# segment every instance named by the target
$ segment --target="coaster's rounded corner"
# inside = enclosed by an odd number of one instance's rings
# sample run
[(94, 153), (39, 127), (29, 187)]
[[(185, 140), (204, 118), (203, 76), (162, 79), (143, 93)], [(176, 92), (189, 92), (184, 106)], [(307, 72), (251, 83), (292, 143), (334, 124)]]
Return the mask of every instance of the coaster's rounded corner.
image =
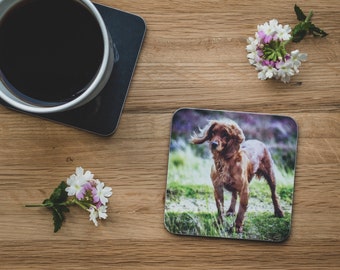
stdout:
[(164, 213), (164, 218), (163, 223), (165, 230), (169, 233), (173, 235), (179, 235), (177, 234), (171, 230), (171, 229), (166, 221), (166, 210)]
[(289, 230), (286, 235), (284, 235), (278, 238), (273, 237), (272, 242), (274, 243), (278, 243), (278, 244), (286, 242), (290, 238), (292, 229), (290, 226)]

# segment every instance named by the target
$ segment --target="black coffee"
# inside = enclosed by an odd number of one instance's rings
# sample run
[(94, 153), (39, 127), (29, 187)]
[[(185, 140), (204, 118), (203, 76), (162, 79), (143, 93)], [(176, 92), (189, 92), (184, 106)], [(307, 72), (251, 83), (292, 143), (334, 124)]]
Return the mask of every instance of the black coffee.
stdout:
[(100, 28), (92, 14), (81, 4), (74, 0), (27, 0), (22, 3), (15, 5), (2, 20), (0, 24), (0, 69), (6, 79), (22, 94), (35, 99), (48, 102), (60, 102), (68, 100), (80, 94), (96, 75), (103, 57), (103, 39)]

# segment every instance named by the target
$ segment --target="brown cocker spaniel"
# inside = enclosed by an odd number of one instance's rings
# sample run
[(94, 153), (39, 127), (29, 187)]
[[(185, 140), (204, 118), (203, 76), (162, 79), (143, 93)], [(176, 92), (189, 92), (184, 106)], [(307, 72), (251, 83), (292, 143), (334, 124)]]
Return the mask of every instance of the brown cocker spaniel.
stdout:
[(211, 178), (214, 189), (214, 193), (218, 214), (218, 221), (221, 225), (225, 214), (224, 205), (224, 188), (232, 193), (231, 203), (226, 215), (235, 215), (235, 206), (238, 194), (240, 197), (240, 203), (235, 224), (237, 233), (243, 232), (243, 221), (248, 204), (249, 194), (249, 183), (255, 175), (259, 178), (264, 176), (270, 187), (272, 200), (274, 207), (274, 213), (276, 217), (283, 217), (284, 214), (279, 204), (276, 192), (276, 182), (273, 168), (274, 164), (269, 151), (265, 144), (257, 140), (246, 140), (242, 130), (235, 121), (229, 120), (222, 121), (211, 121), (203, 131), (202, 135), (194, 137), (192, 141), (195, 144), (201, 144), (208, 140), (213, 157), (214, 163), (211, 169)]

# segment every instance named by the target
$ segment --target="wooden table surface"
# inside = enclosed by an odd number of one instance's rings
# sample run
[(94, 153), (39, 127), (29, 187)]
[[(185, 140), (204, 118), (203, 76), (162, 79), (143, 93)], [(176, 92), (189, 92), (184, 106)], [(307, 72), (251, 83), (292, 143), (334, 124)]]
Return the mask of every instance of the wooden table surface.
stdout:
[[(257, 1), (222, 0), (206, 1), (103, 0), (98, 3), (140, 15), (147, 22), (147, 32), (118, 129), (113, 136), (103, 137), (19, 113), (0, 106), (0, 269), (189, 269), (308, 269), (340, 269), (340, 54), (340, 8), (338, 0), (310, 0), (299, 4), (304, 11), (314, 10), (313, 22), (330, 34), (324, 39), (308, 37), (295, 47), (308, 54), (308, 61), (302, 64), (299, 75), (286, 85), (278, 81), (259, 81), (254, 69), (247, 61), (245, 48), (247, 36), (253, 36), (257, 25), (276, 17), (280, 23), (295, 25), (296, 19), (293, 9), (295, 1)], [(164, 229), (164, 200), (166, 183), (170, 126), (173, 113), (180, 107), (188, 107), (288, 115), (294, 118), (299, 125), (299, 136), (291, 237), (286, 242), (278, 243), (174, 236)], [(23, 207), (27, 203), (37, 203), (46, 198), (59, 183), (73, 173), (77, 165), (94, 172), (95, 176), (113, 188), (113, 195), (109, 203), (108, 219), (96, 228), (88, 220), (87, 214), (73, 207), (59, 233), (53, 233), (51, 215), (44, 209), (30, 209)]]

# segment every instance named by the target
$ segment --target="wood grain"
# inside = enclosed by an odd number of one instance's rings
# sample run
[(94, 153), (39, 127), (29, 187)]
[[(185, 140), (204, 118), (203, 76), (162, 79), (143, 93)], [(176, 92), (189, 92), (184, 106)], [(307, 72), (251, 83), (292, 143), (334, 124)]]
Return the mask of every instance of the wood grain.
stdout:
[[(301, 66), (300, 73), (287, 85), (274, 81), (258, 81), (255, 70), (247, 62), (245, 49), (247, 37), (254, 34), (257, 25), (276, 17), (282, 24), (296, 24), (293, 8), (295, 1), (227, 1), (221, 0), (205, 1), (103, 0), (95, 2), (143, 16), (147, 24), (147, 33), (118, 130), (113, 136), (105, 138), (1, 108), (0, 117), (0, 269), (188, 269), (323, 269), (340, 269), (340, 190), (339, 186), (340, 164), (340, 9), (338, 0), (310, 1), (299, 4), (303, 10), (314, 10), (314, 22), (330, 34), (324, 39), (308, 38), (294, 47), (308, 54), (308, 61)], [(281, 114), (293, 117), (299, 125), (299, 136), (292, 233), (288, 240), (280, 244), (174, 236), (166, 231), (163, 224), (164, 198), (166, 182), (171, 116), (180, 107), (188, 107)], [(71, 174), (76, 166), (83, 166), (113, 188), (113, 195), (109, 208), (109, 218), (95, 229), (83, 212), (73, 208), (61, 230), (55, 235), (52, 230), (52, 221), (45, 209), (26, 209), (23, 204), (38, 202), (47, 197), (57, 184)]]

